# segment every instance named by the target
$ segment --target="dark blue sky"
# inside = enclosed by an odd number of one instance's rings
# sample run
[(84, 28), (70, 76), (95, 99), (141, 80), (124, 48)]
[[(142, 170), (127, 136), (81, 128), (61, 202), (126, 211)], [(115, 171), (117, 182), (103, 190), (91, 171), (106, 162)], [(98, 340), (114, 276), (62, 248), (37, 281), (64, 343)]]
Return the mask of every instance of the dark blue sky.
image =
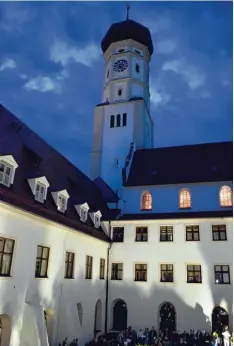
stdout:
[[(82, 170), (88, 174), (92, 141), (93, 115), (94, 106), (101, 101), (101, 96), (104, 65), (100, 47), (100, 43), (105, 33), (113, 22), (124, 20), (126, 15), (125, 2), (114, 2), (0, 2), (0, 102)], [(151, 111), (155, 124), (155, 147), (232, 140), (232, 2), (131, 2), (130, 17), (150, 28), (155, 49), (151, 64)]]

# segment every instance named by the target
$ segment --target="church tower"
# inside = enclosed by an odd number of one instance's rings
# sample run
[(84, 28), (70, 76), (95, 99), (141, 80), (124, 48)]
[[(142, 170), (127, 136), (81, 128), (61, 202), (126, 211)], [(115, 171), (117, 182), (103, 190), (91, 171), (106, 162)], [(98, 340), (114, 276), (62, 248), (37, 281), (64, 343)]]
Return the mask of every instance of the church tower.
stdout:
[(128, 11), (127, 13), (127, 19), (122, 22), (115, 23), (110, 27), (102, 41), (101, 45), (105, 61), (103, 93), (102, 102), (95, 107), (94, 122), (93, 144), (91, 156), (91, 180), (100, 177), (115, 191), (120, 191), (122, 184), (122, 172), (126, 164), (126, 160), (130, 162), (135, 148), (136, 149), (152, 148), (154, 144), (153, 133), (153, 122), (150, 114), (149, 67), (151, 56), (153, 52), (153, 46), (150, 31), (142, 25), (128, 18)]

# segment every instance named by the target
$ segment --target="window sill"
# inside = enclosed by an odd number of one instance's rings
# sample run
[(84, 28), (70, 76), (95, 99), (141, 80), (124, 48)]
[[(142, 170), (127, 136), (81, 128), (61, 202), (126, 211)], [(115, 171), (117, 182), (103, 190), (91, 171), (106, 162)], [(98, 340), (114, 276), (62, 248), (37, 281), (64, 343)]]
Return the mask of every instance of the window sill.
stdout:
[(138, 241), (140, 240), (135, 240), (135, 243), (147, 243), (149, 241), (147, 240), (142, 240)]
[(219, 239), (217, 240), (213, 239), (213, 242), (224, 242), (228, 240), (226, 239), (223, 240)]
[(122, 281), (124, 279), (119, 279), (111, 278), (111, 281)]
[(137, 279), (133, 280), (136, 282), (140, 282), (141, 284), (141, 282), (146, 283), (148, 281), (146, 280), (135, 280)]
[(202, 282), (188, 282), (187, 280), (187, 284), (202, 284)]
[(64, 279), (68, 279), (69, 280), (74, 279), (74, 277), (64, 277)]
[(105, 278), (103, 277), (99, 277), (99, 280), (105, 280)]
[(160, 240), (160, 242), (165, 243), (173, 243), (173, 240)]
[(36, 276), (33, 278), (38, 279), (48, 279), (48, 276)]
[(200, 242), (200, 238), (199, 240), (190, 240), (186, 239), (186, 242)]
[(172, 283), (173, 285), (174, 281), (164, 281), (160, 280), (160, 283)]
[(8, 275), (0, 274), (0, 279), (3, 278), (12, 278), (12, 277), (9, 273)]
[(85, 277), (85, 280), (92, 280), (92, 276), (91, 278), (89, 277)]
[(226, 283), (222, 282), (218, 283), (215, 283), (215, 285), (230, 285), (232, 283), (230, 282)]

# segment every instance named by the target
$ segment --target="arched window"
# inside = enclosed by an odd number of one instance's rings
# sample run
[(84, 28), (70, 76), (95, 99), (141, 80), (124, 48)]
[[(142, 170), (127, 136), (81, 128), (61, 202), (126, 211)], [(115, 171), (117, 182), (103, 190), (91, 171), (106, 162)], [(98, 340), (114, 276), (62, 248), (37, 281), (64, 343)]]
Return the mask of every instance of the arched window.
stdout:
[(147, 191), (143, 193), (141, 200), (141, 210), (152, 210), (152, 197), (150, 193), (150, 192)]
[(120, 119), (121, 121), (120, 117), (121, 118), (120, 114), (117, 114), (117, 125), (115, 126), (120, 127)]
[(120, 97), (122, 94), (122, 89), (120, 89), (122, 88), (118, 89), (118, 96)]
[(115, 116), (113, 115), (111, 115), (110, 120), (110, 128), (114, 128), (115, 124)]
[(189, 190), (187, 189), (183, 189), (180, 191), (179, 202), (180, 208), (184, 208), (183, 209), (187, 208), (191, 208), (191, 194)]
[(125, 113), (123, 113), (122, 126), (126, 126), (127, 124), (127, 114)]
[(232, 191), (230, 187), (228, 186), (222, 186), (219, 192), (220, 204), (221, 207), (231, 207), (232, 205)]
[(139, 73), (140, 72), (140, 68), (139, 64), (136, 64), (135, 67), (136, 72)]

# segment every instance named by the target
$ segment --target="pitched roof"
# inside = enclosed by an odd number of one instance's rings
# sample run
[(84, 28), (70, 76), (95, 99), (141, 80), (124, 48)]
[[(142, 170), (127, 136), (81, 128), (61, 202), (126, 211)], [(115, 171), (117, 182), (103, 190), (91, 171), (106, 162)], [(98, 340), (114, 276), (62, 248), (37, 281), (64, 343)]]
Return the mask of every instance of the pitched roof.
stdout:
[[(2, 185), (0, 187), (1, 199), (23, 209), (52, 220), (59, 223), (95, 236), (104, 240), (109, 240), (102, 229), (94, 229), (93, 224), (89, 217), (87, 224), (82, 223), (73, 204), (82, 201), (87, 202), (90, 207), (90, 212), (100, 210), (103, 216), (107, 217), (109, 210), (101, 192), (97, 185), (59, 153), (38, 136), (4, 107), (0, 104), (0, 155), (12, 155), (18, 164), (13, 185), (9, 188)], [(27, 180), (29, 178), (37, 178), (44, 175), (50, 183), (46, 200), (43, 204), (37, 202), (34, 198)], [(54, 191), (64, 190), (65, 188), (70, 196), (65, 214), (59, 212), (51, 194)]]
[(233, 142), (222, 142), (218, 143), (212, 143), (192, 145), (137, 150), (134, 154), (132, 163), (127, 181), (125, 185), (130, 186), (161, 185), (187, 183), (209, 182), (222, 181), (228, 181), (233, 179)]

